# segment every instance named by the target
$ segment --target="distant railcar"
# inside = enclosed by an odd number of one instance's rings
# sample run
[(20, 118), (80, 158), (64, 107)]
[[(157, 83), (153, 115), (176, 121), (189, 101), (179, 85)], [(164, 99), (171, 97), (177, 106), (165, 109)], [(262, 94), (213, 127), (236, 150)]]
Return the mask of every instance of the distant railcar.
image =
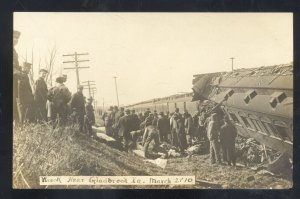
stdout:
[(127, 107), (127, 108), (134, 109), (138, 112), (143, 112), (149, 109), (153, 112), (154, 110), (158, 112), (163, 112), (165, 113), (170, 112), (170, 113), (174, 112), (177, 107), (182, 113), (186, 110), (191, 113), (193, 113), (198, 110), (198, 102), (192, 102), (192, 98), (193, 94), (191, 91), (190, 93), (174, 95), (168, 97), (160, 98), (155, 99), (142, 102), (128, 106)]

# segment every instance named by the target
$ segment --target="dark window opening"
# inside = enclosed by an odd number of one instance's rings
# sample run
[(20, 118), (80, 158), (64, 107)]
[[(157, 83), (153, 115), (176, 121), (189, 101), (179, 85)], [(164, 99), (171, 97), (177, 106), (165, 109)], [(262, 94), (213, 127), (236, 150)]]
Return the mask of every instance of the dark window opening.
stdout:
[(246, 127), (252, 129), (252, 127), (246, 117), (241, 116), (242, 119)]
[(253, 123), (256, 129), (259, 133), (263, 133), (263, 134), (267, 135), (267, 133), (265, 129), (259, 120), (252, 119), (252, 123)]
[(288, 141), (292, 141), (292, 138), (289, 137), (288, 130), (287, 128), (281, 126), (275, 125), (268, 123), (264, 123), (264, 124), (267, 128), (270, 133), (271, 134), (276, 137), (283, 140)]
[(271, 128), (270, 128), (268, 123), (262, 122), (262, 123), (268, 134), (272, 135), (273, 133)]
[(288, 132), (288, 129), (284, 127), (275, 125), (276, 130), (279, 135), (280, 135), (283, 140), (286, 140), (291, 141), (290, 137), (289, 136), (287, 130)]
[(235, 123), (239, 123), (239, 121), (235, 114), (231, 113), (229, 113), (229, 114), (231, 118)]

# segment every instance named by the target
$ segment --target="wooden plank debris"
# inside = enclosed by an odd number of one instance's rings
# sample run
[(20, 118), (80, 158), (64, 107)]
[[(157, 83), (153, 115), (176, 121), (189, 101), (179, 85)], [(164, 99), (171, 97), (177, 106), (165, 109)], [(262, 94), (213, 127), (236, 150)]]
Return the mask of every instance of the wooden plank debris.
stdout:
[(105, 127), (100, 127), (92, 126), (92, 129), (98, 132), (99, 131), (105, 133)]
[(145, 158), (144, 153), (144, 151), (140, 150), (133, 150), (133, 152), (134, 154), (143, 158)]
[(144, 151), (140, 150), (133, 150), (133, 153), (136, 155), (145, 159), (144, 161), (147, 162), (149, 162), (153, 164), (158, 165), (156, 166), (163, 168), (164, 170), (167, 165), (167, 161), (169, 160), (160, 158), (154, 159), (146, 159), (144, 155)]
[(107, 134), (102, 133), (98, 133), (97, 131), (96, 135), (101, 139), (103, 139), (108, 142), (116, 142), (116, 140), (115, 139), (111, 137), (106, 135)]
[(105, 140), (107, 142), (115, 142), (117, 141), (113, 138), (105, 134), (105, 128), (103, 127), (98, 127), (92, 126), (92, 128), (95, 132), (96, 131), (97, 138), (98, 137), (101, 139)]

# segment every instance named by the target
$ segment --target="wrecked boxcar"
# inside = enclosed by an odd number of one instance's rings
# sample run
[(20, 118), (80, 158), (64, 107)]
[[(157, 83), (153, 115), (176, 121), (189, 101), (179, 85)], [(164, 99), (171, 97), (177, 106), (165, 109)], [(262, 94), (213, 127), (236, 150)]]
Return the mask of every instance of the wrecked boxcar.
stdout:
[(217, 103), (232, 120), (238, 130), (239, 134), (244, 137), (252, 137), (262, 144), (291, 157), (293, 156), (293, 64), (280, 65), (246, 69), (237, 69), (232, 72), (222, 73), (215, 73), (194, 75), (193, 84), (193, 97), (192, 101), (196, 101), (211, 100)]

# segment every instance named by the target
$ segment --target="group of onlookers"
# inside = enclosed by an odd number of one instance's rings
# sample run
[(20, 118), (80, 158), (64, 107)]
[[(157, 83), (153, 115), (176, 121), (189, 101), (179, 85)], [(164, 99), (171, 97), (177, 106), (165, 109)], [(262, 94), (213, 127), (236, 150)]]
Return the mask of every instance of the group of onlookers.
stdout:
[(153, 111), (153, 114), (148, 108), (145, 112), (136, 114), (134, 110), (115, 107), (110, 107), (108, 111), (103, 114), (102, 118), (104, 122), (106, 133), (122, 143), (124, 151), (127, 151), (131, 142), (134, 147), (136, 146), (136, 142), (140, 140), (144, 150), (145, 157), (152, 158), (158, 157), (157, 154), (149, 149), (150, 144), (153, 140), (153, 149), (158, 148), (161, 143), (168, 143), (180, 153), (183, 155), (187, 148), (200, 141), (209, 141), (210, 145), (210, 151), (211, 163), (222, 163), (221, 158), (221, 152), (222, 150), (223, 161), (235, 165), (235, 158), (234, 151), (235, 137), (237, 136), (236, 129), (227, 116), (225, 116), (219, 112), (214, 112), (210, 113), (207, 109), (203, 108), (196, 112), (193, 116), (185, 110), (183, 114), (180, 113), (178, 108), (176, 108), (174, 113), (168, 113)]
[[(79, 123), (79, 131), (84, 131), (93, 135), (92, 126), (95, 122), (94, 111), (92, 104), (93, 99), (91, 97), (86, 100), (82, 92), (84, 86), (78, 85), (77, 92), (72, 95), (68, 88), (64, 84), (67, 80), (67, 76), (63, 75), (56, 78), (56, 85), (49, 89), (46, 82), (46, 78), (48, 74), (47, 70), (43, 68), (39, 70), (39, 78), (35, 81), (33, 86), (31, 86), (29, 75), (32, 66), (30, 63), (24, 62), (22, 66), (19, 64), (17, 51), (13, 48), (13, 118), (15, 125), (22, 126), (25, 122), (36, 123), (48, 122), (54, 126), (52, 127), (65, 126), (69, 117), (72, 123), (72, 124)], [(18, 42), (21, 33), (18, 31), (14, 31), (13, 36), (14, 40), (13, 40), (14, 48)]]

